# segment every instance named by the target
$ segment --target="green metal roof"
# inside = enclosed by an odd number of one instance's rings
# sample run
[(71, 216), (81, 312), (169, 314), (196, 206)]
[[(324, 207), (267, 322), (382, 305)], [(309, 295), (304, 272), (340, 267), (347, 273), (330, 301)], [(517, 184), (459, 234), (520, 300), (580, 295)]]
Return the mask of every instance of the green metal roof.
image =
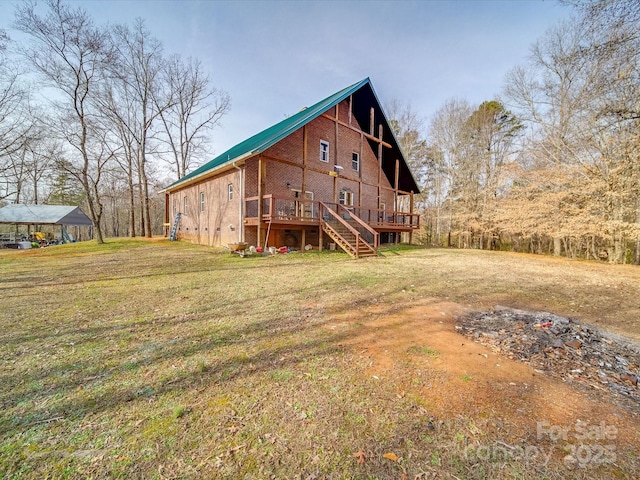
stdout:
[[(288, 118), (260, 132), (238, 144), (223, 153), (165, 188), (164, 191), (169, 191), (179, 187), (191, 180), (213, 171), (225, 165), (254, 156), (264, 151), (300, 128), (364, 87), (369, 86), (368, 90), (372, 96), (377, 110), (384, 116), (377, 98), (368, 78), (365, 79), (333, 94), (310, 107), (305, 108)], [(407, 172), (409, 180), (404, 180), (404, 190), (419, 192), (418, 187), (405, 162), (396, 140), (385, 118), (385, 138), (391, 138), (391, 143), (397, 151), (396, 156), (402, 159), (401, 176), (406, 179)], [(382, 166), (389, 178), (393, 178), (393, 174)]]

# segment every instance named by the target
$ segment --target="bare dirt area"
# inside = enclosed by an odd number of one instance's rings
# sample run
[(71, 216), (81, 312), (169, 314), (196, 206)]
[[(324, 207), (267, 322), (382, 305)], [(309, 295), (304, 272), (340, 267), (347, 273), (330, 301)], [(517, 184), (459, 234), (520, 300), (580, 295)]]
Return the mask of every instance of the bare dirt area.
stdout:
[[(413, 302), (411, 306), (396, 310), (376, 306), (347, 312), (335, 317), (328, 328), (337, 332), (364, 317), (370, 319), (361, 333), (350, 338), (346, 345), (365, 362), (364, 373), (384, 383), (387, 379), (407, 377), (397, 397), (412, 395), (420, 398), (435, 430), (452, 418), (471, 419), (464, 432), (464, 455), (490, 461), (515, 459), (547, 466), (552, 462), (566, 469), (565, 475), (573, 477), (571, 470), (592, 478), (628, 477), (616, 469), (616, 461), (622, 450), (634, 451), (640, 448), (640, 435), (636, 428), (640, 411), (637, 381), (626, 382), (625, 392), (579, 381), (571, 382), (565, 365), (549, 363), (543, 372), (540, 367), (499, 348), (497, 339), (513, 339), (502, 323), (482, 323), (482, 315), (470, 307), (433, 298)], [(412, 376), (428, 376), (427, 385), (416, 388)], [(627, 341), (619, 350), (634, 344)], [(608, 341), (609, 349), (619, 344)], [(637, 369), (640, 365), (632, 362), (631, 369)], [(498, 311), (514, 311), (499, 306)], [(480, 329), (487, 335), (474, 335)], [(533, 315), (534, 320), (547, 317)]]

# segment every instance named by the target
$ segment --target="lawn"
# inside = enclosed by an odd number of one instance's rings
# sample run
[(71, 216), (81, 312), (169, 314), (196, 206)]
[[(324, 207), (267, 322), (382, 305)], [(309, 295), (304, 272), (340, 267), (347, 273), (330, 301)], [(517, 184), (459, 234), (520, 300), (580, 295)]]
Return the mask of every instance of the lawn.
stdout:
[[(0, 250), (0, 479), (86, 478), (373, 479), (639, 478), (637, 409), (620, 406), (613, 397), (546, 378), (528, 366), (500, 356), (455, 333), (456, 317), (500, 304), (568, 315), (640, 342), (640, 268), (495, 252), (411, 248), (385, 249), (378, 258), (353, 260), (341, 253), (329, 252), (241, 258), (213, 249), (179, 242), (111, 239), (104, 245), (82, 243), (28, 251)], [(554, 428), (575, 434), (586, 418), (595, 434), (584, 441), (557, 440)], [(483, 360), (501, 367), (489, 369)]]

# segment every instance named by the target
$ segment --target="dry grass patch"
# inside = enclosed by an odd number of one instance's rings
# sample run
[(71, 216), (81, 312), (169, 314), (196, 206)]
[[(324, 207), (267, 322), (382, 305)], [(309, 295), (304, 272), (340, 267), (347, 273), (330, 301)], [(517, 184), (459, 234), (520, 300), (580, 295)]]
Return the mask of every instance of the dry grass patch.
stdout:
[[(340, 253), (241, 258), (208, 248), (166, 241), (113, 240), (102, 246), (83, 243), (34, 251), (0, 251), (1, 300), (0, 319), (0, 464), (4, 478), (523, 478), (638, 478), (637, 437), (633, 427), (636, 412), (619, 409), (606, 398), (595, 398), (545, 377), (534, 378), (528, 366), (491, 357), (503, 370), (482, 363), (491, 355), (454, 332), (455, 316), (498, 303), (577, 317), (640, 340), (637, 300), (640, 296), (640, 271), (635, 268), (490, 252), (408, 249), (383, 253), (383, 257), (353, 261)], [(567, 443), (556, 443), (536, 433), (536, 421), (572, 428), (583, 413), (578, 406), (590, 409), (620, 431), (613, 441), (617, 461), (599, 465), (593, 460), (582, 465), (566, 465)], [(515, 454), (527, 446), (554, 450), (548, 461)]]

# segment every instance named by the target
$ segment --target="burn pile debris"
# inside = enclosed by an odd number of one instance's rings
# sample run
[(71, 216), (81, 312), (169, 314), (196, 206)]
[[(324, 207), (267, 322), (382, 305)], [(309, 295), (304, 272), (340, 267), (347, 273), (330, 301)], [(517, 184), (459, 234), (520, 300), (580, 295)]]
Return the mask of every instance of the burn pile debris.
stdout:
[(530, 364), (537, 370), (568, 382), (577, 382), (597, 390), (608, 390), (631, 401), (636, 408), (640, 408), (640, 348), (631, 341), (583, 324), (574, 319), (566, 318), (545, 312), (533, 312), (497, 306), (491, 312), (479, 312), (459, 319), (456, 328), (459, 332), (490, 348), (495, 352)]

